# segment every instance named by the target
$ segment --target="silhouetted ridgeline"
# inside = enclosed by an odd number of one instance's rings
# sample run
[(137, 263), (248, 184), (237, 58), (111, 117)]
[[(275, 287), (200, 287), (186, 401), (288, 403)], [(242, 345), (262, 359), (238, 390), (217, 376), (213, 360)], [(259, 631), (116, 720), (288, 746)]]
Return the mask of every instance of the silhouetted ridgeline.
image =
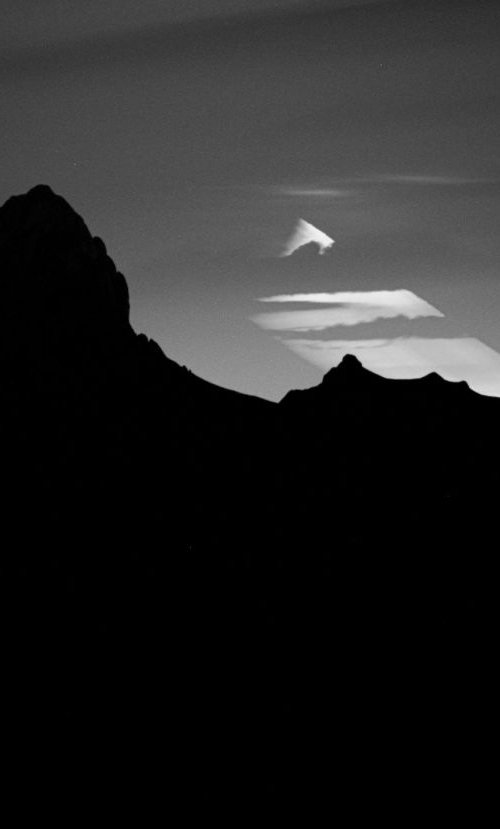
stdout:
[(497, 534), (500, 402), (433, 375), (414, 381), (390, 381), (369, 372), (349, 356), (314, 389), (291, 392), (277, 405), (208, 384), (166, 357), (154, 342), (130, 328), (127, 285), (98, 238), (93, 238), (80, 217), (45, 185), (8, 200), (0, 210), (0, 422), (2, 441), (2, 642), (8, 698), (6, 719), (24, 746), (40, 728), (65, 745), (64, 757), (88, 759), (96, 775), (102, 763), (136, 778), (148, 760), (166, 795), (249, 803), (265, 794), (295, 799), (302, 794), (349, 801), (351, 812), (386, 809), (426, 802), (434, 791), (464, 797), (487, 772), (484, 762), (493, 705), (497, 614)]

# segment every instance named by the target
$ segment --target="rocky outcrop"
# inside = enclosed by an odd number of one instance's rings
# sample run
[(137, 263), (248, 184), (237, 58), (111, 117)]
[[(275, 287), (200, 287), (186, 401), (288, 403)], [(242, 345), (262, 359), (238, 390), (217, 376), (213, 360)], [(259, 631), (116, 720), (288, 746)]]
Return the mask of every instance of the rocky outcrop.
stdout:
[(43, 331), (48, 336), (58, 336), (68, 343), (82, 337), (109, 339), (129, 334), (129, 299), (126, 281), (107, 254), (105, 244), (100, 238), (92, 236), (81, 218), (62, 197), (57, 195), (46, 185), (38, 185), (25, 194), (11, 197), (0, 209), (0, 289), (2, 296), (0, 311), (0, 327), (4, 340), (13, 337), (37, 339)]

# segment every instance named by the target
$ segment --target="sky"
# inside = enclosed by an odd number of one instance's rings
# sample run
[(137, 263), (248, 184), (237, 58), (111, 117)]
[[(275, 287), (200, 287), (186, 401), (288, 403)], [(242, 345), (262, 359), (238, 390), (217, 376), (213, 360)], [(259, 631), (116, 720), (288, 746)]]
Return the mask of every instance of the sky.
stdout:
[(130, 286), (132, 326), (156, 340), (168, 356), (218, 385), (277, 400), (290, 389), (312, 386), (347, 353), (355, 353), (367, 367), (391, 377), (419, 376), (435, 369), (448, 379), (465, 379), (479, 392), (500, 396), (500, 3), (483, 0), (327, 0), (168, 0), (87, 0), (86, 4), (61, 0), (3, 0), (0, 12), (0, 107), (0, 202), (39, 183), (47, 183), (82, 215), (93, 234), (100, 236)]

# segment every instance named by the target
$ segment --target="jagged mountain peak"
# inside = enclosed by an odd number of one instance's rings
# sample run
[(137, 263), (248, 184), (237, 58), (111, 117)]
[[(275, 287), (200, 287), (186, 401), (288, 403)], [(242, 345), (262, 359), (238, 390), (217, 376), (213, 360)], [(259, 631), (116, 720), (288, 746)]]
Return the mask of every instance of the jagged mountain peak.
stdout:
[(340, 372), (342, 373), (351, 372), (358, 372), (362, 370), (366, 371), (361, 362), (355, 355), (349, 353), (345, 355), (337, 366), (331, 368), (325, 375), (323, 379), (325, 380), (336, 375)]
[(0, 209), (0, 245), (4, 245), (19, 235), (36, 231), (40, 234), (48, 232), (49, 228), (59, 225), (63, 225), (67, 235), (69, 231), (73, 243), (77, 233), (86, 240), (92, 238), (83, 220), (63, 197), (55, 193), (49, 185), (39, 184), (22, 194), (11, 196)]
[(399, 388), (403, 385), (417, 383), (419, 387), (424, 386), (439, 389), (451, 388), (470, 389), (466, 381), (451, 381), (444, 378), (438, 373), (434, 371), (420, 377), (409, 379), (388, 378), (366, 368), (358, 358), (352, 354), (346, 354), (338, 365), (330, 369), (323, 377), (322, 385), (353, 383), (362, 386), (365, 382), (391, 384), (391, 389), (396, 382)]
[(365, 368), (360, 360), (352, 354), (346, 354), (338, 365), (333, 367), (327, 371), (322, 380), (322, 387), (328, 387), (331, 385), (344, 384), (353, 382), (357, 384), (362, 381), (379, 381), (385, 379), (379, 375)]
[(12, 196), (0, 208), (0, 290), (3, 296), (0, 312), (2, 327), (11, 336), (47, 325), (66, 334), (84, 329), (88, 332), (114, 331), (128, 327), (129, 309), (128, 289), (123, 275), (118, 272), (101, 238), (92, 236), (84, 221), (63, 197), (57, 194), (47, 184), (39, 184), (23, 194)]
[(423, 400), (427, 398), (456, 401), (456, 394), (470, 396), (472, 393), (466, 381), (447, 380), (435, 371), (420, 377), (402, 379), (388, 378), (366, 368), (358, 358), (352, 354), (346, 354), (339, 364), (329, 369), (319, 384), (310, 388), (299, 390), (290, 390), (281, 401), (287, 406), (312, 406), (320, 410), (324, 407), (328, 408), (329, 402), (343, 399), (345, 395), (356, 397), (366, 395), (381, 402), (385, 400), (398, 400), (402, 402), (406, 399), (417, 397)]

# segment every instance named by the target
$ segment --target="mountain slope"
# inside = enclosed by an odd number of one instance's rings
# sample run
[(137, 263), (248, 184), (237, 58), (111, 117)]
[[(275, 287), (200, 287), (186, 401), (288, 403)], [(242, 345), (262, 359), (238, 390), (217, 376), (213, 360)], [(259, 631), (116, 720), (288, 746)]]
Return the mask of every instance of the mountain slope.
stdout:
[[(130, 328), (127, 287), (104, 248), (64, 200), (43, 186), (9, 200), (0, 210), (0, 389), (1, 503), (3, 535), (1, 613), (10, 688), (10, 716), (16, 730), (51, 723), (52, 735), (110, 733), (115, 764), (122, 754), (137, 772), (137, 757), (151, 756), (159, 733), (178, 758), (170, 787), (206, 801), (233, 795), (237, 803), (275, 791), (288, 798), (300, 785), (306, 795), (318, 787), (354, 798), (361, 781), (374, 798), (388, 775), (403, 793), (422, 765), (439, 772), (436, 756), (447, 758), (441, 785), (477, 772), (477, 753), (483, 751), (476, 720), (490, 716), (491, 660), (497, 622), (496, 508), (500, 467), (498, 429), (500, 402), (433, 375), (412, 381), (387, 380), (367, 371), (349, 356), (313, 389), (290, 392), (278, 405), (215, 387), (168, 359), (156, 344)], [(321, 760), (325, 742), (332, 747), (329, 762)]]

